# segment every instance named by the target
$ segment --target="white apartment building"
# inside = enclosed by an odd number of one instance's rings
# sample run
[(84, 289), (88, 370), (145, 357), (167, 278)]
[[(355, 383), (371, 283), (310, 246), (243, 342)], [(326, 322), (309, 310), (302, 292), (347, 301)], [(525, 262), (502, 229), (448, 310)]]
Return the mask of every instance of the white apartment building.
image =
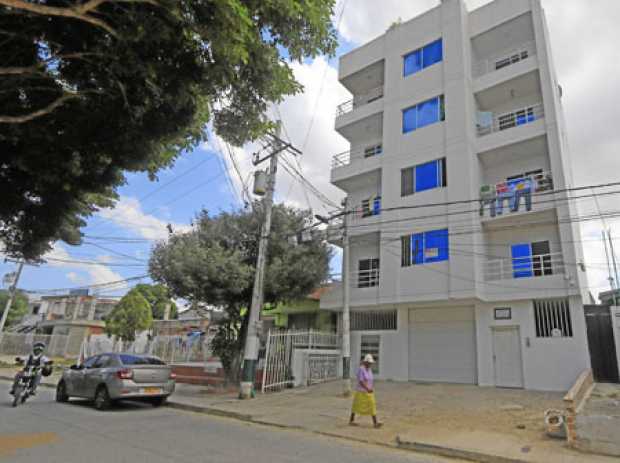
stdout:
[[(582, 302), (587, 290), (575, 202), (568, 191), (573, 185), (562, 111), (562, 92), (554, 70), (544, 13), (538, 0), (497, 0), (470, 12), (461, 0), (443, 0), (437, 7), (409, 21), (393, 25), (385, 34), (339, 58), (339, 81), (352, 93), (352, 99), (338, 107), (334, 129), (350, 142), (350, 151), (333, 156), (331, 182), (347, 193), (346, 228), (349, 240), (352, 371), (362, 355), (369, 352), (378, 357), (377, 377), (386, 379), (460, 383), (545, 390), (566, 390), (590, 364)], [(321, 309), (343, 311), (342, 284), (321, 298)], [(341, 243), (338, 224), (331, 224), (332, 242)]]

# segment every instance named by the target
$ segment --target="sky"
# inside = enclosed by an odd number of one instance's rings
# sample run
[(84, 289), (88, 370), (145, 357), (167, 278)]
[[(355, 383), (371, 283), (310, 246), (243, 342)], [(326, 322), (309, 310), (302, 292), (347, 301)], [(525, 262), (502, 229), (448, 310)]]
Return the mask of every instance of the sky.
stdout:
[[(120, 199), (116, 208), (102, 211), (90, 218), (86, 227), (84, 244), (74, 247), (61, 243), (56, 243), (47, 263), (37, 267), (25, 266), (19, 287), (27, 290), (42, 291), (100, 284), (146, 275), (149, 250), (157, 240), (167, 239), (169, 223), (175, 232), (187, 230), (198, 211), (204, 208), (213, 213), (243, 207), (242, 179), (247, 183), (255, 169), (251, 163), (252, 146), (232, 150), (239, 166), (236, 170), (224, 142), (211, 133), (209, 141), (192, 151), (181, 155), (172, 168), (161, 171), (156, 182), (150, 182), (145, 174), (127, 174), (127, 184), (119, 189)], [(617, 181), (620, 175), (620, 163), (618, 159), (620, 106), (617, 84), (620, 80), (620, 58), (617, 46), (620, 36), (616, 21), (620, 14), (620, 3), (616, 0), (597, 0), (596, 5), (582, 0), (541, 0), (547, 16), (558, 79), (563, 89), (563, 100), (575, 186), (589, 185)], [(288, 159), (311, 183), (334, 203), (339, 204), (344, 194), (329, 183), (331, 156), (348, 149), (348, 142), (333, 130), (336, 105), (350, 98), (350, 94), (337, 82), (337, 57), (329, 59), (323, 56), (292, 64), (297, 80), (304, 85), (304, 92), (287, 99), (270, 113), (274, 119), (282, 119), (284, 126), (283, 136), (304, 153), (296, 160)], [(391, 24), (400, 19), (405, 21), (439, 4), (439, 0), (383, 0), (380, 4), (375, 0), (338, 0), (334, 17), (338, 30), (340, 43), (338, 56), (384, 33)], [(600, 234), (603, 227), (611, 227), (615, 246), (620, 250), (620, 218), (605, 221), (590, 221), (581, 223), (589, 285), (594, 294), (609, 288), (604, 252)], [(277, 176), (276, 202), (285, 202), (296, 207), (311, 208), (315, 214), (324, 214), (334, 209), (305, 189), (284, 170), (280, 169)], [(599, 205), (592, 199), (578, 201), (581, 214), (612, 211), (618, 196), (599, 197)], [(98, 291), (102, 296), (123, 294), (135, 281)], [(464, 0), (469, 10), (479, 7), (489, 0)], [(14, 270), (15, 264), (0, 263), (0, 275)], [(337, 254), (332, 263), (332, 271), (339, 272), (341, 258)]]

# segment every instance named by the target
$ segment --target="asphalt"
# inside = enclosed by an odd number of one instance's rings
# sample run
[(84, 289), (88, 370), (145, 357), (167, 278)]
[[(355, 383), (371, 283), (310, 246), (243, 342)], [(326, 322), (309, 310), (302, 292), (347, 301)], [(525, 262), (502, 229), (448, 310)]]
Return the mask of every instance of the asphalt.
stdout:
[(255, 463), (271, 462), (302, 463), (321, 462), (363, 463), (388, 462), (402, 463), (445, 462), (449, 460), (357, 443), (353, 443), (298, 431), (278, 429), (229, 419), (187, 412), (166, 407), (158, 409), (138, 403), (117, 404), (110, 412), (97, 412), (87, 402), (73, 401), (68, 404), (59, 404), (53, 401), (53, 390), (41, 388), (36, 396), (19, 408), (11, 408), (8, 382), (0, 382), (0, 462), (22, 463), (31, 462), (61, 463), (104, 462), (108, 463), (211, 462), (222, 463), (248, 461)]

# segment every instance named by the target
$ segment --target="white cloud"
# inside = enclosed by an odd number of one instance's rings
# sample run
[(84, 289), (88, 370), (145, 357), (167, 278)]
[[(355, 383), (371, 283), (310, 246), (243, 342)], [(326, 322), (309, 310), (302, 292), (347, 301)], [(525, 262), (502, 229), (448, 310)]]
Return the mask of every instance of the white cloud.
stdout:
[[(51, 251), (42, 258), (57, 259), (55, 260), (49, 260), (48, 264), (53, 267), (68, 268), (78, 270), (86, 273), (87, 278), (72, 270), (66, 274), (67, 278), (71, 281), (77, 284), (87, 284), (91, 285), (107, 283), (124, 279), (124, 277), (104, 264), (99, 265), (74, 263), (64, 261), (73, 261), (80, 260), (71, 256), (69, 252), (59, 243), (56, 243)], [(109, 261), (109, 256), (98, 256), (97, 260), (105, 261)]]
[[(304, 92), (288, 98), (279, 106), (280, 114), (284, 122), (283, 139), (289, 139), (292, 144), (304, 153), (298, 157), (303, 175), (320, 191), (338, 205), (344, 193), (332, 185), (329, 180), (331, 158), (334, 154), (348, 149), (348, 143), (334, 129), (334, 121), (336, 106), (350, 97), (349, 93), (338, 83), (336, 69), (328, 64), (325, 58), (319, 57), (308, 64), (293, 63), (292, 67), (296, 78), (304, 87)], [(309, 192), (304, 193), (304, 189), (297, 180), (293, 180), (281, 164), (278, 172), (276, 190), (276, 202), (284, 202), (297, 208), (308, 208), (308, 201), (313, 210), (323, 213), (334, 208), (325, 204)], [(252, 153), (258, 149), (258, 145), (252, 144), (241, 148), (234, 148), (242, 179), (249, 179), (248, 186), (251, 194), (253, 183), (252, 173), (259, 169), (267, 169), (267, 161), (255, 167), (252, 163)], [(237, 191), (242, 192), (241, 181), (233, 166), (224, 143), (219, 137), (212, 134), (205, 148), (223, 153), (221, 157)], [(297, 164), (291, 155), (285, 155), (286, 159), (299, 171)], [(273, 120), (277, 118), (277, 112), (272, 109)], [(315, 115), (311, 130), (308, 136), (313, 114)]]
[[(144, 238), (151, 239), (166, 239), (168, 235), (167, 226), (169, 222), (160, 219), (143, 211), (141, 203), (137, 198), (125, 196), (121, 196), (113, 209), (102, 209), (98, 215)], [(191, 228), (187, 225), (171, 223), (174, 231), (185, 231)]]

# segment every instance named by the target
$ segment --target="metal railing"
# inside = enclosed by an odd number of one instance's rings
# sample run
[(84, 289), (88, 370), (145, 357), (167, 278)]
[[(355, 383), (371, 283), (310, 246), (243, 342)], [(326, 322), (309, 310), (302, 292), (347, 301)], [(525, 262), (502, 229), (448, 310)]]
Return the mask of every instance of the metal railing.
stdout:
[(372, 217), (377, 216), (381, 214), (382, 197), (380, 195), (363, 200), (355, 207), (351, 211), (349, 218), (351, 223), (356, 223), (365, 219)]
[(534, 41), (530, 41), (522, 44), (516, 47), (498, 52), (486, 58), (475, 63), (472, 72), (475, 78), (506, 67), (536, 55), (536, 45)]
[(515, 279), (546, 276), (565, 273), (565, 264), (561, 253), (553, 253), (549, 254), (537, 255), (511, 258), (504, 258), (488, 260), (485, 264), (485, 281), (491, 281), (510, 279)]
[[(341, 335), (334, 333), (311, 331), (269, 331), (266, 342), (262, 373), (262, 392), (275, 391), (294, 386), (296, 380), (294, 372), (298, 366), (308, 375), (305, 379), (318, 382), (330, 379), (335, 375), (333, 368), (333, 356), (340, 357), (336, 352), (341, 347)], [(296, 358), (295, 353), (296, 348), (309, 351), (304, 361), (305, 365), (295, 365)], [(333, 350), (334, 354), (319, 353), (312, 350), (328, 351)], [(309, 356), (313, 356), (312, 364), (309, 363)]]
[(379, 141), (371, 145), (364, 148), (359, 148), (355, 150), (339, 153), (333, 156), (331, 165), (332, 169), (345, 166), (357, 161), (376, 156), (382, 154), (382, 143)]
[(350, 283), (352, 287), (361, 289), (366, 288), (378, 288), (380, 281), (380, 270), (379, 268), (373, 269), (354, 272), (350, 272), (349, 279)]
[(343, 115), (350, 112), (359, 107), (370, 103), (379, 99), (383, 97), (383, 85), (376, 87), (371, 89), (364, 93), (355, 95), (353, 98), (337, 106), (336, 113), (336, 117)]
[(63, 357), (73, 353), (66, 350), (69, 346), (69, 335), (39, 335), (31, 333), (27, 334), (15, 333), (2, 333), (0, 336), (0, 355), (13, 356), (29, 355), (32, 351), (32, 346), (37, 342), (43, 342), (46, 346), (45, 355), (49, 357)]
[(514, 110), (509, 112), (498, 114), (490, 113), (490, 120), (488, 124), (477, 122), (477, 133), (479, 137), (487, 135), (492, 133), (507, 130), (519, 126), (531, 123), (544, 118), (544, 108), (542, 103), (532, 105)]
[(529, 186), (532, 192), (540, 192), (553, 190), (553, 177), (551, 172), (547, 171), (541, 171), (529, 175), (500, 182), (495, 184), (485, 185), (481, 188), (481, 196), (484, 200), (485, 197), (492, 198), (496, 198), (502, 191), (504, 189), (511, 187), (516, 189), (519, 183), (524, 182), (532, 182)]

